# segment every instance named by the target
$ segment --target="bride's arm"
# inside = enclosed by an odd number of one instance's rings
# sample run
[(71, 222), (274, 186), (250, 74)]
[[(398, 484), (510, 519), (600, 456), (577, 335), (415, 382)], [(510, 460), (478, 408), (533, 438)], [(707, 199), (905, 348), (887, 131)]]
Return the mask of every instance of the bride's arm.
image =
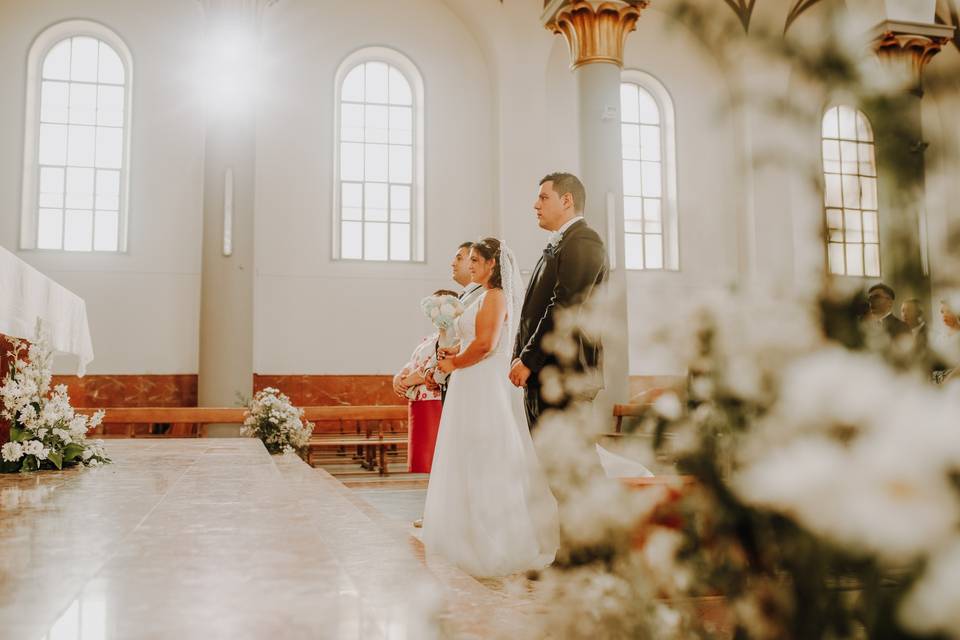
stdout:
[(440, 361), (449, 365), (440, 367), (446, 370), (462, 369), (476, 364), (489, 354), (497, 346), (506, 313), (505, 297), (501, 289), (491, 289), (485, 296), (477, 313), (476, 322), (476, 337), (460, 355)]

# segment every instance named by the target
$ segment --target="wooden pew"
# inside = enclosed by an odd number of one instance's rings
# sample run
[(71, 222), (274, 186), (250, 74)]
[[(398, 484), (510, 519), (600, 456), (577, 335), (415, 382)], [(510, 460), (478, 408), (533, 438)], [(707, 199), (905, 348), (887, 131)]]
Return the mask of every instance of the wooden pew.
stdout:
[[(317, 425), (307, 447), (307, 462), (311, 462), (315, 449), (357, 447), (356, 459), (369, 469), (378, 468), (381, 475), (388, 475), (388, 452), (406, 444), (407, 407), (403, 405), (366, 405), (362, 406), (322, 406), (304, 407), (304, 418), (314, 423), (339, 425), (336, 432), (323, 432)], [(134, 426), (140, 424), (188, 424), (197, 426), (189, 435), (193, 437), (205, 437), (207, 424), (243, 424), (245, 408), (203, 407), (108, 407), (104, 408), (77, 408), (76, 413), (90, 415), (99, 410), (105, 411), (104, 424), (124, 424), (128, 427), (123, 435), (114, 437), (144, 437), (136, 434)], [(110, 436), (103, 433), (102, 424), (93, 435)], [(171, 437), (163, 435), (148, 435), (147, 437)]]

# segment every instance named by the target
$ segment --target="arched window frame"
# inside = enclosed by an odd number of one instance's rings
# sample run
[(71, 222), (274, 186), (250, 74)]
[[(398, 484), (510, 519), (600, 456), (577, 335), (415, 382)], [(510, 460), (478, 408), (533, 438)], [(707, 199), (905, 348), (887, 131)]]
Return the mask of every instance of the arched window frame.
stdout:
[[(621, 74), (621, 84), (634, 84), (647, 92), (656, 102), (660, 114), (661, 213), (663, 266), (659, 267), (634, 266), (627, 269), (639, 271), (664, 271), (679, 270), (679, 232), (677, 182), (676, 115), (672, 98), (668, 90), (657, 78), (646, 72), (634, 69), (624, 69)], [(625, 123), (623, 119), (624, 115), (621, 109), (621, 129)], [(621, 168), (625, 159), (621, 151)], [(625, 243), (629, 233), (625, 231)], [(626, 212), (623, 220), (626, 226)], [(625, 206), (627, 196), (623, 198)], [(623, 263), (627, 263), (625, 254)]]
[[(361, 48), (343, 59), (336, 72), (334, 82), (334, 151), (332, 193), (332, 259), (354, 262), (414, 262), (425, 262), (425, 96), (423, 77), (413, 61), (401, 52), (391, 48), (379, 46)], [(382, 62), (396, 69), (404, 76), (411, 90), (412, 102), (413, 130), (412, 134), (413, 150), (411, 185), (410, 237), (411, 243), (409, 260), (378, 260), (366, 258), (346, 258), (341, 255), (342, 241), (342, 226), (341, 195), (342, 191), (341, 166), (341, 113), (343, 84), (348, 74), (357, 66), (368, 62)]]
[[(39, 147), (41, 96), (43, 65), (50, 51), (63, 40), (75, 37), (90, 37), (108, 44), (119, 57), (124, 68), (123, 142), (119, 186), (118, 238), (116, 251), (91, 250), (90, 253), (126, 253), (129, 222), (130, 158), (132, 122), (133, 56), (123, 39), (109, 27), (94, 21), (77, 19), (60, 22), (50, 26), (38, 35), (31, 46), (27, 60), (27, 78), (25, 100), (25, 115), (20, 244), (21, 249), (29, 250), (38, 249), (39, 206)], [(69, 251), (65, 249), (43, 249), (47, 251)]]
[[(880, 246), (879, 205), (879, 184), (874, 131), (869, 116), (853, 105), (833, 104), (824, 109), (820, 128), (822, 170), (824, 193), (825, 263), (829, 274), (878, 279), (882, 273)], [(844, 118), (851, 121), (844, 124)]]

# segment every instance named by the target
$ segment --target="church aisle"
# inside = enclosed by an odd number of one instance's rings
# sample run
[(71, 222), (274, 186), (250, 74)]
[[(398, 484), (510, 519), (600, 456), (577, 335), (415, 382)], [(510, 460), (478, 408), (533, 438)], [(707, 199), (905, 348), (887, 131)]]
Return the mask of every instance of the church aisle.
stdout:
[(6, 638), (73, 638), (85, 640), (125, 638), (357, 638), (502, 637), (528, 626), (533, 604), (493, 590), (437, 559), (425, 559), (422, 545), (401, 522), (386, 517), (323, 470), (312, 469), (295, 456), (269, 456), (258, 440), (246, 439), (193, 439), (189, 440), (113, 440), (106, 447), (115, 463), (95, 470), (0, 476), (0, 628)]

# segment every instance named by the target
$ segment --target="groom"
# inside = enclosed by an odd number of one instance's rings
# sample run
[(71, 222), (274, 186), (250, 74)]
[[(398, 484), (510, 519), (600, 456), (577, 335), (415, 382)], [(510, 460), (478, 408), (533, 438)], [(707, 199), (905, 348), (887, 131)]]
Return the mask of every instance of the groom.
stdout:
[[(587, 225), (582, 216), (586, 195), (582, 182), (571, 173), (551, 173), (541, 180), (537, 200), (534, 206), (540, 227), (551, 232), (550, 240), (534, 270), (524, 298), (509, 377), (513, 384), (523, 388), (528, 425), (531, 430), (535, 427), (542, 413), (549, 409), (562, 410), (575, 401), (592, 400), (603, 385), (602, 372), (602, 346), (599, 339), (590, 339), (581, 329), (575, 329), (572, 335), (560, 337), (572, 339), (576, 348), (572, 358), (561, 358), (544, 350), (544, 339), (554, 330), (558, 313), (567, 312), (577, 313), (607, 276), (608, 262), (603, 242), (597, 233)], [(544, 394), (544, 374), (552, 367), (564, 383), (570, 375), (586, 376), (585, 389), (575, 394), (566, 389)]]

